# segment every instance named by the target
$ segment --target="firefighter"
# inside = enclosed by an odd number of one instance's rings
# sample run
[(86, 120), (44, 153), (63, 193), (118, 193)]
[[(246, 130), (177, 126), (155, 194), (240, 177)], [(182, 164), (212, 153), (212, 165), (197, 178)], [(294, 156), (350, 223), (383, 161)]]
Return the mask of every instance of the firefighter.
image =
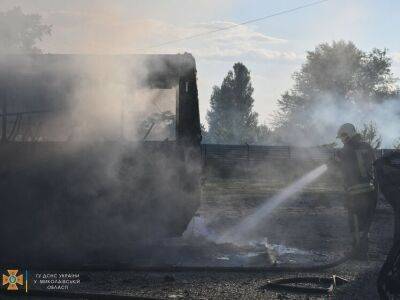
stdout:
[(348, 211), (349, 225), (353, 240), (353, 254), (355, 259), (367, 260), (369, 231), (377, 202), (377, 194), (374, 186), (373, 163), (375, 159), (375, 155), (371, 146), (367, 143), (363, 142), (361, 137), (356, 131), (354, 125), (347, 123), (341, 126), (338, 131), (337, 138), (340, 138), (344, 146), (335, 156), (336, 160), (339, 164), (343, 177), (346, 196), (345, 205)]

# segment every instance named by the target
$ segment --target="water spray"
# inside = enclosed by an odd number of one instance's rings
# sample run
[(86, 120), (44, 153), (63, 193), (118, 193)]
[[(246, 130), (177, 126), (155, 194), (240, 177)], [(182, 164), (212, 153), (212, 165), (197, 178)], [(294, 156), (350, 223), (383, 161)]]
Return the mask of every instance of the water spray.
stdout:
[(229, 242), (234, 242), (239, 243), (245, 239), (247, 234), (256, 229), (259, 223), (266, 220), (273, 210), (288, 200), (318, 178), (327, 171), (327, 165), (325, 164), (316, 168), (297, 180), (274, 196), (266, 201), (259, 207), (258, 207), (254, 213), (248, 216), (241, 222), (230, 229), (221, 236), (217, 241), (222, 243)]

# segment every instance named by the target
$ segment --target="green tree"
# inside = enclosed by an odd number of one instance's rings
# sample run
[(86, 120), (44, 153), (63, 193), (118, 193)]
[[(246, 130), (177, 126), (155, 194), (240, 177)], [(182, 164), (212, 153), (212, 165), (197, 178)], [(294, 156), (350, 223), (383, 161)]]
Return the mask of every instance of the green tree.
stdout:
[(315, 132), (314, 123), (309, 121), (311, 108), (318, 104), (323, 104), (324, 99), (334, 99), (337, 105), (349, 104), (364, 105), (371, 103), (378, 103), (398, 95), (398, 89), (396, 85), (396, 81), (391, 72), (391, 60), (387, 56), (387, 50), (374, 49), (370, 52), (366, 53), (357, 48), (352, 42), (338, 41), (331, 44), (325, 43), (318, 45), (314, 50), (307, 53), (306, 61), (298, 72), (293, 73), (294, 85), (292, 89), (284, 93), (278, 101), (279, 108), (274, 117), (274, 124), (276, 131), (282, 134), (286, 132), (298, 132), (305, 135)]
[(393, 146), (393, 148), (397, 150), (400, 150), (400, 138), (398, 138), (394, 141)]
[(381, 135), (379, 135), (376, 124), (375, 123), (371, 121), (371, 122), (363, 124), (363, 126), (360, 131), (359, 134), (360, 132), (361, 137), (365, 142), (370, 144), (372, 148), (377, 149), (379, 149), (381, 145), (382, 141), (382, 139)]
[(20, 7), (16, 7), (8, 11), (0, 12), (0, 54), (38, 53), (41, 53), (40, 49), (36, 47), (36, 43), (42, 40), (43, 36), (51, 34), (51, 26), (43, 24), (41, 16), (37, 14), (24, 14)]
[(257, 137), (258, 119), (258, 115), (253, 109), (254, 99), (252, 95), (254, 90), (251, 81), (250, 72), (244, 64), (240, 63), (236, 63), (233, 67), (233, 71), (229, 71), (222, 83), (221, 87), (214, 86), (210, 101), (210, 109), (207, 113), (207, 120), (209, 125), (208, 136), (208, 140), (213, 143), (230, 143), (235, 144), (252, 143), (256, 141)]

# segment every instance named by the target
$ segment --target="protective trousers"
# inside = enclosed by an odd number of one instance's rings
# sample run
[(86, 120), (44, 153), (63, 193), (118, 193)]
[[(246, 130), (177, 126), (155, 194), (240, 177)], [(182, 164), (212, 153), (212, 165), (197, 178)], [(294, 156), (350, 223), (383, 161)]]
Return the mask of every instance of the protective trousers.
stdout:
[(350, 230), (353, 236), (353, 245), (354, 249), (362, 251), (366, 254), (368, 250), (368, 235), (377, 203), (377, 195), (375, 191), (370, 191), (370, 192), (354, 194), (348, 194), (347, 198), (346, 205), (348, 212), (348, 218)]

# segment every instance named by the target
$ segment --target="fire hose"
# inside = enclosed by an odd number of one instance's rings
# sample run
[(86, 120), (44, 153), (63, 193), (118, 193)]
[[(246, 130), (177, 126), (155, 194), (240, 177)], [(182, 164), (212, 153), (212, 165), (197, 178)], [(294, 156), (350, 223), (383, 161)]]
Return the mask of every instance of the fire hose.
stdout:
[[(272, 289), (277, 291), (281, 291), (297, 293), (318, 294), (329, 294), (333, 292), (336, 287), (347, 283), (349, 282), (345, 279), (335, 275), (329, 278), (323, 277), (304, 277), (282, 278), (269, 280), (265, 286), (261, 287), (261, 289)], [(322, 285), (320, 284), (328, 285), (328, 287), (319, 287), (299, 286), (295, 286), (291, 284), (313, 284)]]

